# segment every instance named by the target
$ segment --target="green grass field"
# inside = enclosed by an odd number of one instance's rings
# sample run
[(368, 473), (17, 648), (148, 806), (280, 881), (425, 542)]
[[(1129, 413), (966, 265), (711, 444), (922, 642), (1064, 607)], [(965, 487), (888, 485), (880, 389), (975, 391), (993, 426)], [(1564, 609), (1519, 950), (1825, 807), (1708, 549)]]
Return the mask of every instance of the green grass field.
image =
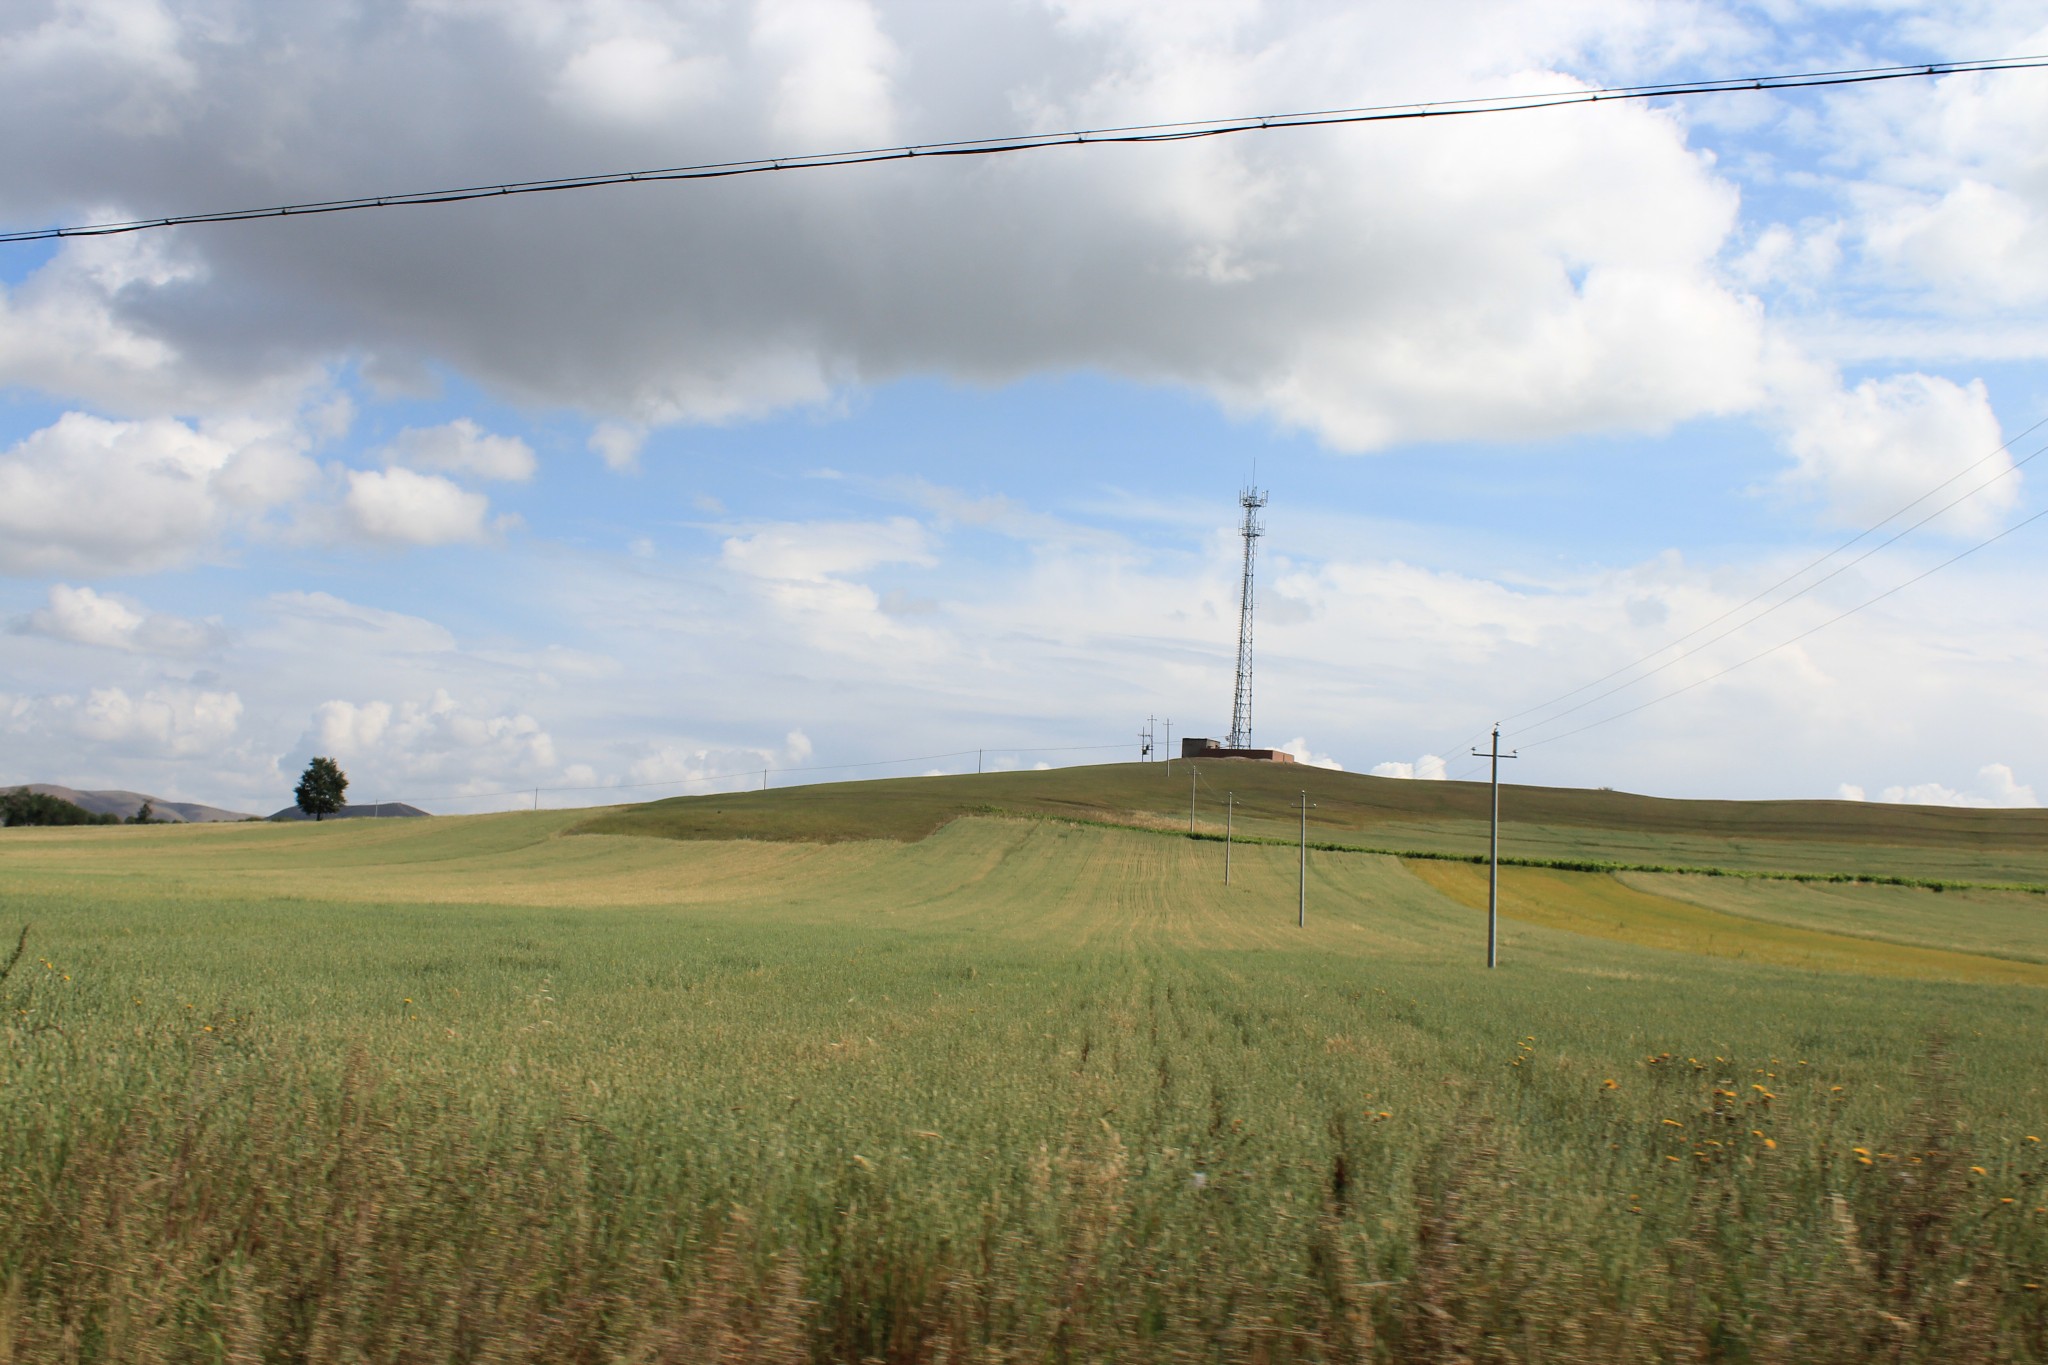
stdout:
[[(32, 922), (25, 952), (0, 987), (0, 1361), (516, 1361), (2047, 1360), (2048, 897), (2028, 892), (1509, 867), (1502, 970), (1484, 970), (1483, 870), (1443, 858), (1312, 852), (1307, 927), (1296, 928), (1296, 851), (1284, 843), (1222, 844), (1186, 836), (1187, 770), (1181, 763), (805, 788), (580, 812), (409, 821), (0, 831), (0, 929)], [(1509, 788), (1507, 852), (1530, 858), (2028, 885), (2048, 880), (2048, 824), (2033, 813), (1702, 804)], [(1210, 789), (1242, 798), (1238, 833), (1291, 839), (1290, 799), (1307, 786), (1316, 843), (1459, 855), (1483, 846), (1484, 789), (1216, 763), (1199, 774), (1198, 829), (1222, 826)]]

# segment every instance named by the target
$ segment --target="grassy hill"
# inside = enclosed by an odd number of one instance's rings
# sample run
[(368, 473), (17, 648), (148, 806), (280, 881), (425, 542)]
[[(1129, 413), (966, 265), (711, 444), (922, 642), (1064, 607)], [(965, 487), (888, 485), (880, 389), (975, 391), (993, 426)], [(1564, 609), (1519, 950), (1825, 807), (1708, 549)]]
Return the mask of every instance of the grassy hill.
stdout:
[[(1396, 780), (1293, 765), (1182, 761), (1167, 764), (1118, 764), (1015, 773), (894, 779), (680, 798), (610, 809), (577, 826), (581, 831), (689, 839), (752, 839), (815, 842), (867, 839), (919, 840), (965, 814), (1025, 815), (1187, 830), (1191, 782), (1196, 829), (1222, 833), (1226, 792), (1235, 794), (1235, 831), (1257, 837), (1295, 838), (1299, 795), (1307, 792), (1311, 841), (1383, 850), (1476, 854), (1486, 847), (1489, 792), (1485, 784)], [(2048, 882), (2048, 810), (1978, 810), (1832, 801), (1749, 802), (1673, 800), (1582, 789), (1503, 786), (1503, 854), (1511, 856), (1825, 873), (1844, 872), (1969, 880)]]
[(110, 815), (122, 820), (130, 819), (146, 804), (150, 806), (154, 820), (166, 823), (236, 821), (256, 818), (249, 815), (197, 803), (172, 801), (146, 794), (122, 790), (83, 791), (59, 785), (38, 783), (28, 784), (20, 789), (54, 796), (93, 813)]

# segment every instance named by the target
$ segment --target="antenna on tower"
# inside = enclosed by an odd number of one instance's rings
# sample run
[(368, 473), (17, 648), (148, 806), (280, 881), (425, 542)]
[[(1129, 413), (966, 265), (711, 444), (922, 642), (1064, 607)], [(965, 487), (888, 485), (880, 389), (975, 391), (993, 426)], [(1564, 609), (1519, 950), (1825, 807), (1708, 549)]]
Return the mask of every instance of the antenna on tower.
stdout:
[(1254, 566), (1256, 539), (1265, 532), (1257, 514), (1267, 503), (1266, 494), (1253, 485), (1241, 490), (1240, 501), (1244, 514), (1241, 535), (1244, 541), (1241, 595), (1240, 631), (1233, 712), (1228, 744), (1231, 749), (1251, 748), (1252, 732), (1251, 722), (1254, 596)]

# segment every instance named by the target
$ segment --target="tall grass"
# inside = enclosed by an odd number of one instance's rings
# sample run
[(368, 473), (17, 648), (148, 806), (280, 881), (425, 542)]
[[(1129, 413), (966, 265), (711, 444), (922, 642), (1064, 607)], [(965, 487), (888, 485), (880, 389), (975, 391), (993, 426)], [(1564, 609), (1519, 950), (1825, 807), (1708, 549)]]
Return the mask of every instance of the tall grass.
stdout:
[[(1110, 831), (979, 823), (806, 880), (800, 848), (720, 884), (721, 851), (672, 846), (675, 905), (616, 905), (600, 883), (582, 907), (296, 899), (77, 873), (0, 886), (0, 914), (37, 922), (0, 998), (0, 1361), (777, 1361), (2040, 1360), (2048, 1356), (2048, 1200), (2039, 990), (1811, 973), (1519, 928), (1503, 971), (1477, 966), (1475, 917), (1384, 859), (1319, 870), (1307, 932), (1293, 929), (1287, 851), (1242, 849), (1226, 891), (1202, 846)], [(602, 841), (562, 839), (560, 857), (586, 861)]]

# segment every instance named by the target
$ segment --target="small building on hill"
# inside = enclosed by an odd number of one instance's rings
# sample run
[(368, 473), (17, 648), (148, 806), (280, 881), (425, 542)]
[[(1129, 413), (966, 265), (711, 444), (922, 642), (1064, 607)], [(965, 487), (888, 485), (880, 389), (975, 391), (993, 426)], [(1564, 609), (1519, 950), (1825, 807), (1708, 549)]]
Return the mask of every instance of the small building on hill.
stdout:
[(1283, 750), (1251, 748), (1227, 748), (1220, 741), (1204, 738), (1184, 738), (1181, 753), (1182, 758), (1216, 759), (1227, 758), (1294, 764), (1295, 756)]

